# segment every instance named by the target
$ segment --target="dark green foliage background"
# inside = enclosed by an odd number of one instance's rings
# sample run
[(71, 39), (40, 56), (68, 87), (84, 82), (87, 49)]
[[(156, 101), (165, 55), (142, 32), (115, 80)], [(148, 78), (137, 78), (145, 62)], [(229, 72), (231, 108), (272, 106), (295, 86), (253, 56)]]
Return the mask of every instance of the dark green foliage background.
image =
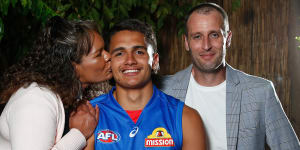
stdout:
[[(204, 0), (0, 0), (0, 74), (2, 74), (4, 70), (22, 58), (30, 49), (38, 33), (48, 19), (53, 16), (57, 15), (69, 19), (80, 19), (87, 20), (85, 19), (95, 20), (102, 32), (108, 31), (113, 25), (121, 20), (128, 18), (137, 18), (151, 24), (157, 33), (162, 28), (170, 16), (178, 20), (182, 20), (189, 9), (203, 1)], [(179, 21), (176, 27), (180, 36), (184, 31), (183, 26), (183, 21)], [(232, 4), (234, 10), (240, 6), (240, 0), (235, 0)]]

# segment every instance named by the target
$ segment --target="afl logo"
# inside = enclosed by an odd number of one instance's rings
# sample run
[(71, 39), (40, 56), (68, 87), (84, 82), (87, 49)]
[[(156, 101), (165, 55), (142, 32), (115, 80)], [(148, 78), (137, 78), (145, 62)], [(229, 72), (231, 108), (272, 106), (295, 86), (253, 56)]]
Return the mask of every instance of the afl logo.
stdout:
[(118, 142), (120, 139), (121, 138), (119, 133), (112, 131), (108, 129), (104, 130), (102, 130), (97, 133), (97, 143), (98, 141), (100, 142), (109, 144)]

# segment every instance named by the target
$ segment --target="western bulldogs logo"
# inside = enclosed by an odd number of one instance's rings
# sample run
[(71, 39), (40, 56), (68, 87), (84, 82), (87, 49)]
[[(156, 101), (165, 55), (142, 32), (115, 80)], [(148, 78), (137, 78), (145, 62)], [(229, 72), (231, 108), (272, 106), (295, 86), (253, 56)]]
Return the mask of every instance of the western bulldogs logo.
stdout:
[(104, 130), (102, 130), (97, 133), (97, 141), (101, 141), (100, 142), (109, 144), (118, 142), (119, 141), (121, 137), (119, 133), (112, 131), (108, 129)]
[(175, 144), (172, 137), (171, 136), (167, 131), (166, 129), (162, 127), (157, 127), (159, 128), (154, 129), (152, 133), (145, 139), (145, 147), (174, 147), (175, 145)]

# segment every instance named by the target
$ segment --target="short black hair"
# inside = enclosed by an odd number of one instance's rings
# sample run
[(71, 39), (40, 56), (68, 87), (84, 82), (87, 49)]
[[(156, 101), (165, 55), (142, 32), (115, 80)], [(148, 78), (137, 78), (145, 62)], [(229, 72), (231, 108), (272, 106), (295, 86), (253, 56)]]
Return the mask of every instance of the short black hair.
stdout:
[(146, 44), (150, 44), (154, 50), (154, 53), (157, 53), (157, 42), (156, 38), (155, 33), (150, 25), (137, 19), (126, 19), (114, 25), (112, 29), (110, 30), (109, 35), (107, 41), (107, 46), (109, 46), (111, 38), (115, 33), (126, 30), (130, 31), (134, 31), (142, 33), (145, 37), (146, 41)]

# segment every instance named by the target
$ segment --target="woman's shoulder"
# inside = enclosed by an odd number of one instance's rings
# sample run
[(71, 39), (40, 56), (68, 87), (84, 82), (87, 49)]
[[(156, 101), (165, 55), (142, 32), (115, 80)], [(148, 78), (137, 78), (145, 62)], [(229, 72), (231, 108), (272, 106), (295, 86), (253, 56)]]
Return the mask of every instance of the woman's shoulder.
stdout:
[(58, 98), (58, 95), (56, 94), (48, 88), (46, 86), (42, 86), (38, 84), (35, 82), (32, 83), (28, 86), (24, 86), (21, 88), (17, 90), (15, 94), (13, 94), (11, 98), (19, 97), (34, 96), (43, 97), (53, 99), (53, 98), (56, 99)]
[(46, 87), (41, 86), (34, 82), (35, 83), (31, 83), (28, 87), (23, 87), (17, 90), (11, 97), (8, 102), (6, 107), (17, 107), (13, 109), (19, 108), (18, 109), (26, 107), (28, 109), (32, 107), (35, 108), (35, 106), (52, 108), (53, 109), (57, 109), (61, 102), (61, 101), (58, 95), (57, 95), (48, 88)]

